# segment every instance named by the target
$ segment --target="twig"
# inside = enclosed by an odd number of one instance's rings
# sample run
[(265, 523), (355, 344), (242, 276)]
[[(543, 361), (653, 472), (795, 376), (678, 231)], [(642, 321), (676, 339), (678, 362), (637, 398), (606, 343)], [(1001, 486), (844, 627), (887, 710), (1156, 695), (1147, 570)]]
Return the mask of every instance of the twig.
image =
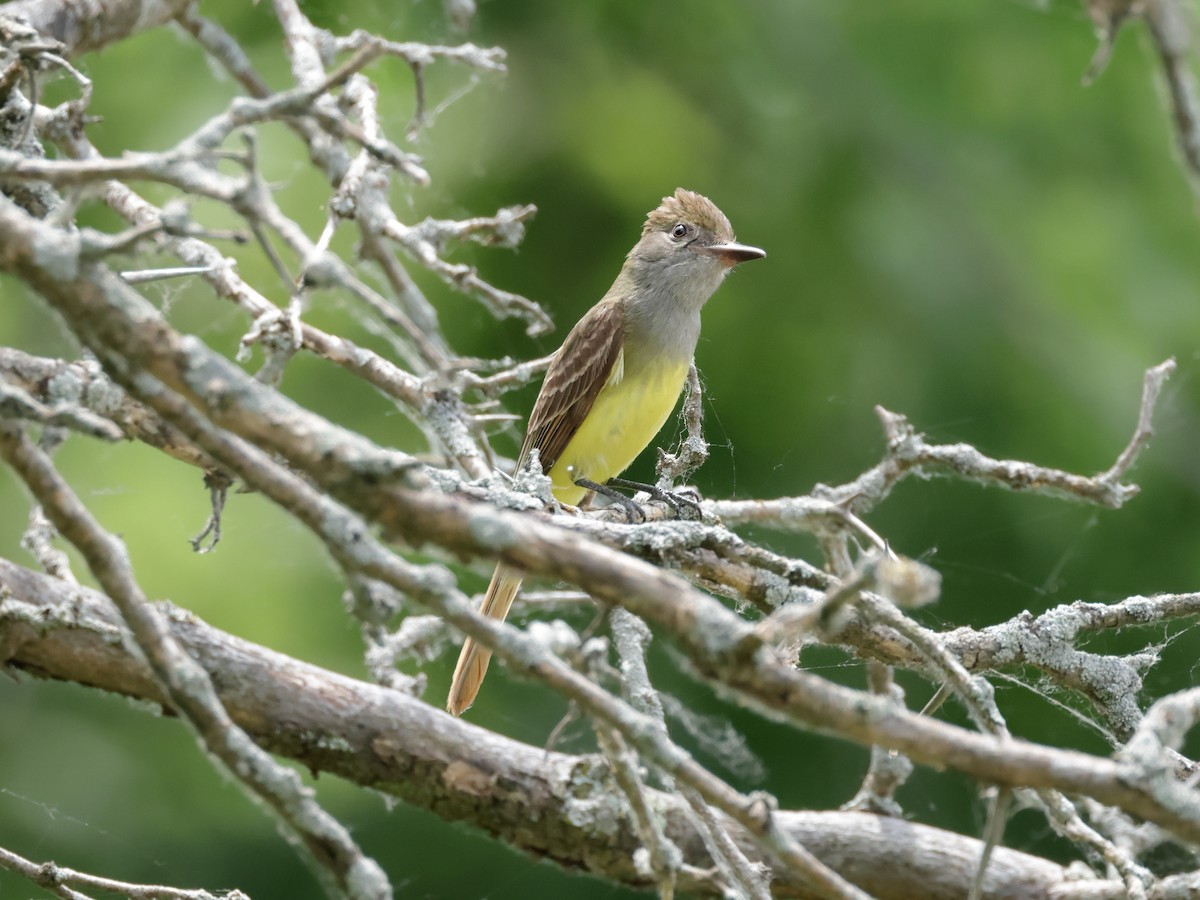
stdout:
[[(64, 406), (76, 408), (105, 419), (118, 428), (124, 438), (142, 441), (176, 459), (201, 468), (211, 468), (214, 464), (197, 448), (145, 407), (130, 398), (102, 372), (95, 360), (69, 362), (32, 356), (12, 348), (0, 347), (0, 382), (21, 390), (51, 411)], [(65, 424), (51, 416), (46, 421), (59, 426)]]
[(1200, 594), (1171, 594), (1153, 598), (1133, 597), (1111, 604), (1077, 602), (1052, 608), (1036, 617), (1026, 612), (1010, 621), (975, 631), (961, 627), (943, 636), (942, 645), (959, 659), (968, 660), (975, 671), (1026, 664), (1035, 666), (1061, 684), (1081, 692), (1095, 704), (1114, 733), (1123, 740), (1129, 737), (1143, 717), (1137, 699), (1142, 690), (1142, 674), (1156, 662), (1158, 656), (1152, 650), (1126, 656), (1102, 656), (1073, 647), (1081, 632), (1154, 624), (1176, 618), (1200, 616)]
[(1092, 84), (1107, 67), (1112, 54), (1117, 36), (1123, 24), (1132, 16), (1141, 11), (1141, 0), (1085, 0), (1085, 5), (1093, 22), (1097, 39), (1097, 47), (1082, 80), (1084, 87)]
[(134, 285), (147, 283), (179, 277), (210, 274), (216, 270), (214, 266), (182, 266), (119, 272), (120, 277), (128, 283)]
[(597, 725), (594, 730), (600, 747), (609, 763), (613, 778), (628, 803), (635, 829), (649, 858), (649, 869), (657, 881), (660, 900), (673, 900), (678, 870), (683, 866), (683, 858), (678, 847), (666, 837), (656, 812), (651, 806), (638, 769), (636, 757), (626, 745), (619, 732)]
[(676, 480), (686, 477), (701, 466), (708, 459), (708, 445), (703, 436), (703, 394), (698, 369), (692, 364), (689, 368), (686, 380), (684, 398), (680, 417), (687, 433), (681, 444), (677, 455), (659, 449), (657, 467), (659, 489), (667, 491), (673, 487)]
[(487, 396), (495, 396), (504, 389), (523, 386), (545, 372), (554, 358), (553, 354), (513, 364), (507, 359), (503, 361), (505, 368), (489, 376), (483, 377), (468, 371), (463, 373), (463, 379), (467, 386), (479, 390)]
[(1119, 482), (1133, 466), (1142, 450), (1146, 446), (1153, 434), (1152, 421), (1153, 413), (1163, 386), (1176, 369), (1175, 359), (1171, 358), (1147, 370), (1144, 376), (1142, 396), (1136, 428), (1128, 444), (1111, 467), (1095, 479), (1100, 482), (1119, 487)]
[(1200, 95), (1189, 57), (1191, 50), (1191, 39), (1184, 10), (1176, 0), (1142, 0), (1142, 13), (1160, 61), (1169, 96), (1169, 109), (1177, 143), (1185, 170), (1190, 176), (1194, 188), (1200, 178)]
[(189, 541), (194, 552), (198, 554), (205, 554), (215, 549), (221, 538), (221, 521), (228, 490), (234, 482), (224, 473), (215, 469), (206, 472), (204, 478), (205, 485), (209, 492), (211, 508), (210, 514), (202, 530)]
[(414, 238), (428, 242), (439, 254), (444, 252), (449, 242), (469, 239), (484, 246), (511, 248), (518, 247), (524, 238), (524, 224), (536, 214), (538, 208), (531, 204), (501, 208), (492, 216), (470, 218), (462, 220), (445, 220), (426, 218), (410, 228)]
[(460, 63), (485, 71), (500, 73), (507, 72), (504, 63), (507, 53), (500, 47), (482, 48), (470, 43), (455, 46), (433, 45), (411, 42), (396, 42), (384, 39), (362, 30), (355, 30), (349, 36), (331, 38), (336, 53), (371, 48), (380, 55), (393, 56), (401, 59), (409, 65), (427, 65), (439, 59)]
[(972, 882), (967, 900), (981, 900), (988, 865), (996, 847), (1002, 843), (1009, 808), (1012, 798), (1012, 791), (1006, 788), (998, 788), (993, 792), (988, 808), (987, 824), (983, 835), (983, 846), (976, 875)]
[[(869, 900), (863, 892), (843, 879), (779, 830), (772, 814), (776, 801), (767, 794), (758, 794), (741, 801), (763, 819), (756, 830), (762, 834), (763, 845), (795, 875), (821, 890), (825, 896)], [(650, 683), (644, 660), (649, 631), (641, 621), (624, 609), (613, 610), (614, 638), (621, 661), (622, 685), (633, 706), (650, 719), (661, 738), (666, 739), (666, 729), (661, 702)], [(726, 838), (718, 834), (708, 830), (707, 844), (718, 852), (714, 856), (725, 873), (751, 897), (769, 896), (769, 891), (762, 878), (739, 851), (735, 852)], [(695, 810), (704, 804), (705, 798), (696, 795), (689, 801)], [(711, 824), (710, 817), (700, 814), (698, 824)], [(673, 778), (667, 785), (674, 787)]]
[(1087, 477), (1022, 461), (993, 459), (966, 444), (930, 445), (911, 425), (904, 416), (875, 407), (887, 435), (888, 449), (885, 460), (853, 481), (837, 487), (817, 486), (812, 496), (750, 501), (707, 501), (704, 508), (731, 526), (750, 523), (788, 529), (816, 531), (835, 521), (841, 506), (860, 515), (885, 500), (897, 483), (908, 477), (950, 476), (987, 485), (1119, 508), (1137, 493), (1137, 486), (1120, 483), (1152, 432), (1149, 424), (1163, 384), (1176, 367), (1172, 359), (1147, 370), (1137, 425), (1132, 438), (1111, 468), (1095, 476)]
[[(755, 867), (731, 838), (727, 829), (712, 809), (693, 788), (677, 785), (671, 775), (663, 775), (663, 783), (668, 790), (680, 792), (691, 810), (695, 826), (703, 838), (706, 847), (728, 884), (742, 895), (757, 900), (768, 900), (771, 891), (761, 869)], [(610, 613), (613, 642), (618, 654), (623, 695), (634, 708), (652, 719), (665, 734), (666, 724), (662, 699), (651, 683), (645, 661), (646, 648), (651, 638), (651, 632), (642, 620), (622, 608), (614, 608)]]
[(69, 428), (90, 436), (109, 441), (118, 441), (124, 438), (122, 430), (111, 421), (75, 404), (67, 402), (58, 402), (51, 406), (46, 405), (0, 375), (0, 418), (32, 421), (45, 425)]
[[(901, 816), (904, 810), (895, 799), (895, 793), (907, 781), (913, 770), (913, 765), (907, 756), (872, 745), (868, 770), (856, 795), (841, 808), (851, 810), (863, 810), (890, 816)], [(867, 666), (868, 687), (873, 694), (890, 698), (896, 702), (903, 702), (904, 692), (895, 683), (891, 667), (875, 662), (869, 662)]]
[(89, 900), (88, 896), (72, 888), (81, 887), (119, 894), (131, 900), (250, 900), (247, 895), (236, 889), (215, 894), (205, 890), (187, 890), (164, 885), (148, 885), (125, 882), (81, 872), (49, 862), (36, 863), (0, 846), (0, 866), (19, 874), (43, 889), (65, 900)]
[(467, 265), (450, 263), (438, 257), (436, 249), (427, 239), (412, 227), (404, 225), (392, 215), (382, 226), (380, 233), (397, 244), (416, 260), (446, 283), (480, 300), (488, 310), (498, 317), (518, 315), (527, 321), (526, 333), (532, 337), (542, 334), (553, 328), (553, 322), (537, 303), (519, 295), (494, 287), (480, 278), (476, 269)]
[(70, 567), (69, 558), (65, 552), (55, 547), (53, 541), (59, 536), (52, 523), (47, 518), (40, 505), (36, 504), (31, 508), (27, 527), (21, 538), (21, 547), (31, 553), (45, 573), (71, 584), (79, 584)]

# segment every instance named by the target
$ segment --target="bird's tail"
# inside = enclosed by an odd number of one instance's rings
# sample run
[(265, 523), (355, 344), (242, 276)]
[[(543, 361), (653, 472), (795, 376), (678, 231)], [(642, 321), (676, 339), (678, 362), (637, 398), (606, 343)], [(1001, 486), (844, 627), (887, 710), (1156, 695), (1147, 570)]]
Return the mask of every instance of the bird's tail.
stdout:
[[(447, 703), (447, 710), (457, 717), (466, 711), (473, 703), (484, 679), (492, 655), (490, 650), (478, 644), (471, 638), (467, 638), (461, 651), (453, 677)], [(503, 621), (507, 615), (524, 579), (519, 571), (504, 563), (500, 563), (496, 568), (480, 608), (481, 614)]]

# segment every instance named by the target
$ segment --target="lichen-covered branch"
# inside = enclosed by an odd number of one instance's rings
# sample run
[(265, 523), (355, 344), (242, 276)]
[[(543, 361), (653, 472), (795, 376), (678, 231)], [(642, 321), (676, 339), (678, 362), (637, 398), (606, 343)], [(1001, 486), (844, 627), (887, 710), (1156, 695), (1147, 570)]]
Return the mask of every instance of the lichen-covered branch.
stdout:
[(61, 43), (66, 54), (75, 55), (97, 50), (135, 35), (143, 31), (167, 24), (190, 4), (190, 0), (88, 0), (84, 3), (73, 0), (15, 0), (0, 5), (0, 15), (22, 18), (38, 32)]

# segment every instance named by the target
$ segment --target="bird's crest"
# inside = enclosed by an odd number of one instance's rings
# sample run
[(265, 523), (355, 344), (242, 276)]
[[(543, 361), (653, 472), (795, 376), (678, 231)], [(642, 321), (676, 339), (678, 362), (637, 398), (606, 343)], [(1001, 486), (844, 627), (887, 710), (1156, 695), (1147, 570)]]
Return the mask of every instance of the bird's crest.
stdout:
[(691, 223), (713, 234), (721, 241), (733, 241), (734, 234), (729, 220), (714, 203), (700, 194), (678, 187), (673, 196), (664, 197), (660, 206), (649, 213), (643, 231), (643, 235), (658, 230), (667, 230), (679, 222)]

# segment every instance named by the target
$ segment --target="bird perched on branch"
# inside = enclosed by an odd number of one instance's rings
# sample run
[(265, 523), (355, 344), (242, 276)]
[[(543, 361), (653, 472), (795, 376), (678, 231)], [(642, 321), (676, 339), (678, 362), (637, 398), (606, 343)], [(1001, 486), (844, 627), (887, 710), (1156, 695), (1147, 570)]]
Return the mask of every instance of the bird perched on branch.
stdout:
[[(641, 235), (607, 294), (573, 327), (550, 365), (532, 413), (518, 459), (519, 471), (536, 448), (543, 471), (551, 478), (554, 497), (563, 504), (580, 505), (597, 492), (625, 501), (606, 484), (621, 474), (660, 430), (679, 398), (699, 338), (702, 308), (734, 265), (766, 256), (762, 249), (737, 243), (728, 219), (707, 197), (679, 188), (648, 215)], [(486, 673), (492, 651), (467, 638), (452, 680), (447, 709), (458, 716), (472, 705)], [(503, 621), (523, 581), (523, 572), (502, 561), (496, 569), (481, 605), (481, 613)]]

